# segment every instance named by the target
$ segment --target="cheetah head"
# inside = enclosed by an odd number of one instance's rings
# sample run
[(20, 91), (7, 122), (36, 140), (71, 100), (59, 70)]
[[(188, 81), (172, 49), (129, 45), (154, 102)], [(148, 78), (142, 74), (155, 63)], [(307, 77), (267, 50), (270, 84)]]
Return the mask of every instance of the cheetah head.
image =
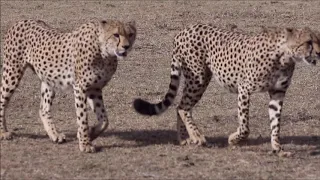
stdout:
[(287, 41), (287, 45), (289, 49), (290, 55), (295, 62), (303, 61), (304, 62), (308, 64), (315, 65), (318, 60), (320, 60), (320, 33), (316, 33), (308, 28), (300, 29), (292, 29), (286, 28), (288, 37)]
[(120, 60), (127, 56), (128, 53), (131, 49), (133, 44), (134, 44), (136, 36), (136, 32), (135, 21), (131, 22), (123, 23), (119, 21), (107, 20), (109, 21), (101, 21), (100, 23), (99, 34), (99, 40), (101, 53), (102, 57), (106, 58), (111, 57), (116, 57)]

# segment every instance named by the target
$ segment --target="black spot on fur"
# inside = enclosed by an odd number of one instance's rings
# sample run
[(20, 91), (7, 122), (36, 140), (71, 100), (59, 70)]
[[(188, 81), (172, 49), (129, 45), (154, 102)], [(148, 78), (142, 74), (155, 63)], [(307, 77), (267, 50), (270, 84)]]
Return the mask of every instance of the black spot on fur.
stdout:
[(269, 104), (269, 109), (273, 109), (271, 110), (277, 111), (278, 109), (276, 106), (271, 104), (270, 106)]
[(171, 79), (178, 80), (180, 78), (176, 75), (171, 75)]
[(280, 101), (279, 104), (281, 106), (283, 106), (283, 101)]
[(170, 84), (169, 87), (171, 89), (174, 91), (177, 91), (177, 87), (174, 85)]
[(170, 106), (171, 104), (170, 100), (166, 98), (164, 102), (163, 102), (166, 107)]
[(174, 95), (170, 93), (167, 93), (165, 97), (165, 99), (169, 99), (168, 98), (174, 99)]

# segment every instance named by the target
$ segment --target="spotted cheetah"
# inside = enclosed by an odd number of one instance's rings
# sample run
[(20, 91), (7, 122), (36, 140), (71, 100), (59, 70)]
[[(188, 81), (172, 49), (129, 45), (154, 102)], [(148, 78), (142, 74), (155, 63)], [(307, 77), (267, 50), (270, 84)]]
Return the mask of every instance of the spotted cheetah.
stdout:
[(212, 77), (222, 86), (229, 90), (230, 92), (238, 94), (238, 114), (239, 126), (236, 132), (230, 135), (228, 141), (230, 145), (235, 145), (249, 136), (249, 114), (250, 94), (257, 92), (268, 92), (270, 96), (269, 109), (271, 132), (271, 143), (273, 152), (281, 156), (290, 156), (291, 152), (285, 152), (281, 146), (279, 141), (280, 125), (279, 126), (281, 112), (286, 91), (289, 86), (296, 62), (302, 61), (308, 64), (315, 64), (316, 60), (320, 59), (320, 39), (314, 32), (307, 28), (265, 28), (260, 33), (253, 35), (233, 31), (232, 27), (228, 30), (222, 29), (205, 24), (195, 24), (183, 30), (175, 36), (171, 67), (171, 78), (169, 89), (164, 98), (160, 103), (153, 104), (141, 99), (135, 99), (133, 105), (136, 111), (141, 114), (148, 115), (158, 115), (165, 111), (172, 103), (177, 93), (181, 74), (185, 77), (184, 89), (181, 101), (177, 108), (177, 133), (179, 144), (189, 144), (206, 145), (206, 140), (204, 136), (200, 131), (193, 121), (192, 113), (192, 109), (201, 98), (207, 87)]
[[(77, 136), (79, 141), (79, 147), (81, 152), (95, 152), (96, 148), (91, 142), (96, 138), (108, 127), (108, 120), (103, 101), (102, 92), (102, 88), (109, 82), (117, 67), (118, 61), (123, 59), (131, 49), (136, 37), (136, 29), (134, 21), (126, 23), (114, 20), (101, 21), (97, 20), (83, 24), (76, 29), (70, 32), (61, 32), (51, 27), (42, 21), (30, 20), (25, 20), (18, 22), (9, 29), (5, 37), (4, 48), (4, 54), (2, 74), (0, 104), (0, 139), (12, 139), (12, 133), (7, 130), (5, 116), (6, 108), (11, 96), (18, 85), (26, 68), (30, 66), (41, 80), (41, 100), (39, 114), (42, 122), (47, 133), (51, 140), (57, 143), (61, 143), (65, 141), (65, 135), (57, 131), (52, 119), (50, 111), (55, 94), (55, 90), (60, 89), (64, 90), (69, 87), (73, 88), (75, 99), (75, 104), (78, 128)], [(87, 112), (87, 102), (98, 118), (98, 123), (92, 127), (88, 127)]]

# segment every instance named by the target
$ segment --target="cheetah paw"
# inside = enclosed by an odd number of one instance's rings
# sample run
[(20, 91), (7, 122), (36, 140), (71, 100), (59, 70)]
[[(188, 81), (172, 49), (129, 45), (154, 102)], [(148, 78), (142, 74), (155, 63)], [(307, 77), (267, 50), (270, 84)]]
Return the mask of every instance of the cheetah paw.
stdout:
[(61, 133), (58, 134), (52, 138), (51, 138), (53, 142), (60, 144), (66, 142), (66, 138), (65, 134)]
[(277, 155), (279, 157), (292, 157), (294, 153), (288, 152), (282, 150), (278, 152), (277, 153), (274, 149), (273, 151), (270, 151), (269, 154), (272, 155), (270, 154), (275, 155)]
[(201, 141), (198, 141), (196, 142), (189, 138), (183, 140), (179, 140), (179, 144), (182, 146), (187, 145), (194, 145), (206, 147), (208, 148), (215, 147), (213, 144), (207, 142), (205, 139)]
[(237, 150), (240, 148), (238, 145), (231, 145), (227, 148), (232, 151)]
[(201, 135), (203, 134), (197, 133), (196, 132), (192, 135), (194, 136), (181, 136), (181, 135), (177, 137), (178, 141), (180, 145), (191, 145), (202, 146), (206, 146), (210, 147), (209, 143), (207, 143), (205, 136)]
[(90, 144), (86, 144), (86, 145), (83, 144), (78, 147), (80, 147), (80, 151), (82, 152), (89, 153), (95, 153), (96, 151), (96, 147)]
[(229, 136), (228, 141), (229, 145), (237, 145), (239, 142), (238, 133), (236, 132), (234, 133), (233, 133)]
[(278, 151), (277, 150), (273, 150), (271, 151), (267, 154), (272, 155), (277, 155), (279, 157), (287, 157), (285, 158), (290, 157), (291, 157), (295, 154), (294, 153), (288, 152), (282, 150)]
[(290, 152), (280, 151), (277, 155), (280, 157), (292, 157), (293, 155), (294, 154)]
[(247, 137), (242, 137), (241, 139), (238, 133), (239, 132), (235, 132), (233, 133), (229, 136), (228, 141), (229, 145), (234, 146), (241, 145), (245, 142), (247, 141)]
[(191, 142), (193, 141), (189, 138), (185, 138), (187, 139), (182, 139), (184, 140), (180, 139), (178, 140), (180, 145), (183, 145), (181, 146), (192, 144)]
[(11, 132), (1, 132), (0, 135), (0, 140), (11, 140), (12, 139), (14, 134)]
[(190, 143), (193, 144), (194, 144), (198, 146), (206, 146), (207, 144), (207, 142), (204, 136), (202, 135), (197, 136), (199, 137), (195, 137), (191, 138), (191, 139)]

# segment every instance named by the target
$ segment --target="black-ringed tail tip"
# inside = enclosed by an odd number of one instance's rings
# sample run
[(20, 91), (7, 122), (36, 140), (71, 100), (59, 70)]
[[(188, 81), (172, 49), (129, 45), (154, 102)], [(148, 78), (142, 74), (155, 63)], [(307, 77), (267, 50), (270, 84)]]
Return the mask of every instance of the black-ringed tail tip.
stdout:
[(158, 115), (162, 113), (166, 110), (168, 109), (168, 107), (172, 104), (174, 97), (174, 95), (167, 93), (165, 97), (161, 102), (153, 104), (141, 99), (135, 99), (133, 103), (134, 109), (139, 113), (144, 115), (148, 115), (150, 116), (154, 115)]
[(141, 99), (135, 99), (133, 103), (134, 109), (139, 113), (144, 115), (148, 115), (150, 116), (155, 115), (157, 114), (154, 107), (153, 108), (153, 104), (150, 103)]

